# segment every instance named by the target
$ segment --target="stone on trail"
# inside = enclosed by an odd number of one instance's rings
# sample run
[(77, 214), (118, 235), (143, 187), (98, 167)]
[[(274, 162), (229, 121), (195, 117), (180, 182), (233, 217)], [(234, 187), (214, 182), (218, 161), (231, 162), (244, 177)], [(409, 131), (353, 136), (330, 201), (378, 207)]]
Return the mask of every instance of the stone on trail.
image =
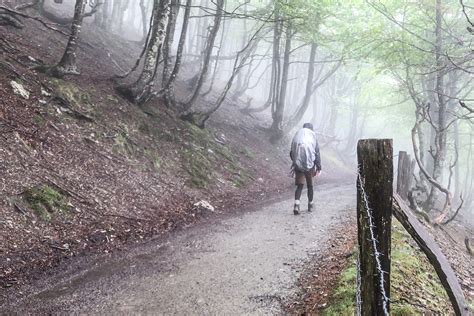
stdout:
[(202, 210), (206, 210), (211, 212), (215, 212), (215, 209), (208, 201), (202, 200), (194, 204), (194, 206)]
[(30, 94), (23, 86), (23, 85), (13, 80), (10, 83), (11, 87), (13, 88), (13, 92), (18, 95), (27, 100), (29, 99), (30, 95)]

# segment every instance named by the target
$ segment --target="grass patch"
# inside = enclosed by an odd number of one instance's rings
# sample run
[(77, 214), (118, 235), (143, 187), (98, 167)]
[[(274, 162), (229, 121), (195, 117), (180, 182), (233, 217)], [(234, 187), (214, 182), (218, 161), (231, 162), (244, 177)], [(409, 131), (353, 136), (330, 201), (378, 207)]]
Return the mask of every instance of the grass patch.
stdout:
[(356, 289), (355, 287), (357, 274), (355, 262), (356, 258), (354, 254), (350, 259), (352, 264), (343, 271), (339, 280), (336, 288), (333, 294), (332, 303), (324, 310), (323, 315), (355, 315), (355, 303)]
[(255, 158), (255, 154), (250, 150), (246, 148), (243, 149), (239, 152), (244, 156), (250, 159), (254, 159)]
[(33, 117), (33, 122), (39, 126), (43, 127), (45, 126), (47, 121), (45, 119), (42, 115), (38, 114), (34, 114)]
[(51, 187), (47, 185), (40, 185), (31, 188), (23, 193), (23, 197), (25, 201), (38, 217), (46, 221), (50, 221), (55, 213), (63, 213), (69, 211), (70, 207), (67, 202), (66, 198), (59, 192)]
[(136, 152), (137, 147), (134, 143), (130, 138), (127, 126), (123, 126), (119, 133), (118, 133), (116, 137), (114, 137), (114, 143), (112, 147), (112, 151), (117, 154), (124, 156), (128, 158), (132, 157)]
[(91, 96), (89, 93), (82, 90), (73, 83), (69, 81), (66, 81), (58, 79), (54, 79), (52, 82), (55, 88), (55, 92), (62, 97), (69, 101), (71, 105), (78, 109), (84, 109), (85, 107), (89, 108), (92, 107), (92, 101)]
[(107, 100), (111, 101), (118, 104), (119, 102), (118, 98), (116, 96), (112, 95), (107, 95)]
[[(391, 315), (422, 315), (428, 313), (438, 315), (447, 313), (452, 310), (449, 299), (440, 282), (434, 269), (430, 264), (425, 256), (413, 243), (410, 236), (408, 235), (399, 222), (394, 220), (392, 230), (392, 256), (391, 279)], [(355, 315), (356, 275), (356, 271), (355, 258), (352, 258), (350, 266), (343, 272), (335, 290), (330, 305), (323, 311), (323, 315)]]
[(182, 137), (182, 141), (186, 147), (182, 156), (183, 160), (183, 168), (188, 172), (191, 177), (191, 183), (197, 187), (204, 188), (208, 186), (219, 172), (226, 170), (232, 174), (232, 181), (235, 186), (241, 187), (246, 183), (249, 177), (247, 173), (239, 166), (233, 153), (228, 146), (217, 143), (212, 135), (208, 130), (202, 129), (189, 123), (185, 123), (185, 130), (176, 133), (174, 137)]
[(184, 169), (188, 172), (191, 177), (191, 183), (195, 186), (201, 188), (205, 188), (209, 183), (213, 174), (213, 170), (211, 162), (202, 152), (202, 150), (185, 150), (183, 155), (184, 161)]

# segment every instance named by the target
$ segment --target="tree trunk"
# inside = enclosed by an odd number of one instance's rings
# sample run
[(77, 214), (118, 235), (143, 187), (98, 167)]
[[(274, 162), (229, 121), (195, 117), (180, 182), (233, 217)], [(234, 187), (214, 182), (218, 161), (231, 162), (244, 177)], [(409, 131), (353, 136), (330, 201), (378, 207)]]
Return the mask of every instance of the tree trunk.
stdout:
[(224, 50), (224, 41), (226, 37), (227, 33), (227, 30), (225, 21), (223, 21), (222, 24), (222, 28), (220, 42), (218, 47), (214, 64), (212, 76), (210, 84), (208, 90), (201, 95), (204, 97), (212, 91), (217, 75), (217, 71), (219, 63), (219, 58), (222, 50)]
[(360, 109), (357, 100), (356, 101), (355, 91), (351, 94), (350, 98), (351, 100), (350, 104), (351, 108), (350, 122), (349, 123), (350, 127), (349, 129), (349, 133), (347, 137), (347, 141), (346, 146), (344, 150), (345, 156), (346, 156), (350, 157), (353, 152), (355, 147), (356, 147), (357, 137), (357, 129)]
[(176, 26), (176, 20), (179, 12), (180, 0), (171, 0), (167, 26), (166, 35), (163, 48), (163, 69), (162, 88), (166, 85), (169, 79), (170, 73), (170, 65), (171, 61), (170, 58)]
[(262, 106), (255, 108), (248, 108), (243, 110), (243, 112), (247, 114), (265, 111), (266, 110), (272, 105), (273, 96), (273, 92), (275, 88), (275, 74), (276, 76), (275, 70), (276, 70), (274, 66), (274, 58), (272, 58), (271, 69), (271, 73), (268, 87), (269, 87), (267, 100), (266, 101)]
[(102, 2), (102, 4), (100, 8), (98, 10), (94, 15), (94, 24), (99, 27), (102, 27), (103, 23), (103, 18), (104, 16), (102, 11), (104, 10), (104, 6), (103, 8), (104, 2)]
[(273, 118), (273, 122), (271, 128), (271, 142), (276, 142), (280, 140), (283, 136), (283, 125), (284, 113), (286, 102), (286, 95), (288, 84), (288, 77), (290, 64), (291, 48), (291, 43), (293, 34), (290, 26), (288, 25), (286, 29), (286, 36), (284, 57), (280, 88), (279, 94), (276, 99), (276, 104)]
[(310, 103), (311, 98), (313, 94), (313, 84), (315, 69), (315, 63), (316, 53), (318, 45), (316, 43), (312, 43), (311, 48), (308, 67), (308, 71), (305, 92), (303, 99), (295, 114), (291, 118), (288, 123), (288, 129), (290, 129), (297, 125), (301, 120), (306, 112)]
[(110, 5), (110, 0), (104, 0), (102, 7), (102, 11), (101, 28), (106, 31), (109, 30), (110, 17), (109, 13)]
[(188, 121), (197, 126), (201, 128), (204, 128), (207, 121), (213, 113), (219, 109), (226, 97), (232, 85), (235, 78), (241, 70), (246, 61), (249, 57), (250, 53), (255, 47), (257, 42), (255, 39), (259, 33), (261, 29), (259, 29), (242, 50), (239, 51), (234, 61), (231, 75), (227, 82), (225, 87), (223, 91), (215, 103), (211, 108), (206, 111), (194, 111), (191, 109), (181, 114), (181, 119)]
[(111, 17), (111, 29), (113, 30), (117, 30), (119, 23), (120, 13), (121, 15), (122, 0), (113, 0), (113, 3)]
[(174, 96), (173, 91), (173, 85), (176, 78), (179, 72), (181, 64), (182, 57), (185, 45), (188, 29), (189, 19), (191, 8), (192, 0), (187, 0), (186, 2), (182, 25), (181, 28), (181, 32), (176, 54), (175, 63), (172, 71), (167, 82), (163, 88), (163, 93), (166, 105), (169, 107), (175, 104)]
[[(438, 115), (436, 137), (435, 141), (436, 147), (436, 152), (434, 156), (433, 169), (432, 175), (436, 182), (442, 182), (443, 174), (445, 168), (447, 135), (446, 126), (446, 104), (444, 88), (444, 60), (442, 48), (443, 47), (442, 36), (442, 0), (436, 0), (436, 32), (435, 54), (437, 71), (436, 72), (436, 92), (438, 107)], [(427, 211), (431, 211), (434, 207), (439, 195), (439, 190), (432, 185), (429, 197), (424, 206)]]
[(68, 41), (65, 51), (61, 59), (58, 64), (54, 66), (47, 70), (53, 76), (61, 78), (65, 75), (78, 75), (80, 74), (77, 68), (76, 59), (76, 53), (78, 45), (78, 39), (81, 29), (86, 0), (76, 0), (74, 12), (73, 22), (71, 28), (71, 34)]
[[(241, 92), (242, 90), (246, 91), (243, 88), (243, 78), (242, 71), (239, 71), (239, 73), (237, 76), (236, 83), (235, 92), (232, 97), (232, 100), (236, 100), (245, 92)], [(244, 7), (243, 29), (242, 33), (241, 42), (242, 47), (246, 44), (247, 40), (247, 19), (244, 17), (247, 16), (247, 6), (248, 2), (245, 2)], [(251, 68), (251, 64), (247, 67)]]
[(118, 25), (118, 29), (120, 33), (121, 35), (123, 31), (123, 26), (125, 18), (125, 12), (127, 11), (129, 3), (129, 1), (125, 1), (123, 2), (122, 2), (119, 10)]
[(139, 104), (144, 102), (150, 97), (153, 83), (155, 77), (165, 33), (168, 13), (169, 0), (154, 0), (154, 3), (152, 15), (152, 23), (150, 39), (146, 50), (143, 69), (138, 79), (134, 83), (117, 87), (120, 94), (121, 94), (132, 102)]
[(282, 22), (280, 18), (277, 5), (278, 3), (275, 4), (276, 8), (274, 29), (273, 44), (273, 50), (272, 65), (274, 74), (272, 83), (271, 96), (271, 111), (273, 120), (275, 119), (276, 107), (278, 103), (278, 98), (281, 85), (281, 64), (280, 47), (282, 31)]
[(147, 26), (146, 9), (145, 4), (145, 0), (140, 0), (139, 6), (140, 6), (141, 19), (142, 33), (142, 42), (146, 42), (147, 35), (148, 33)]
[(223, 14), (224, 0), (216, 0), (216, 13), (214, 17), (214, 21), (213, 26), (209, 33), (209, 35), (204, 53), (204, 57), (202, 62), (201, 69), (197, 82), (192, 95), (190, 99), (186, 103), (184, 107), (184, 111), (189, 110), (198, 97), (203, 84), (205, 81), (208, 73), (209, 65), (210, 60), (214, 46), (214, 43), (218, 33)]

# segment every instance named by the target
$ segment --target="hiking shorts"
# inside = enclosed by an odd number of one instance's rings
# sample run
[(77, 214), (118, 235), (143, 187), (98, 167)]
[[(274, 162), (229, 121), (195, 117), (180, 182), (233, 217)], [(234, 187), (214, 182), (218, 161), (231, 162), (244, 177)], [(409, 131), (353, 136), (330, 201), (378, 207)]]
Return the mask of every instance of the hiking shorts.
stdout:
[(304, 185), (306, 182), (307, 186), (313, 186), (313, 178), (315, 174), (315, 168), (313, 168), (310, 170), (305, 172), (301, 171), (295, 170), (295, 184), (298, 185)]

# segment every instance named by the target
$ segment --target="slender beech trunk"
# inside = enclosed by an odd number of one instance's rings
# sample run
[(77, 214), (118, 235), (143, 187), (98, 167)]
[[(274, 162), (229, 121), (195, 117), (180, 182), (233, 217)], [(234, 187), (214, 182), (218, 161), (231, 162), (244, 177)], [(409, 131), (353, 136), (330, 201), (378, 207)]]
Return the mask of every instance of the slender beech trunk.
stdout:
[[(242, 75), (243, 71), (240, 71), (240, 80), (241, 80), (240, 84), (237, 89), (236, 87), (234, 94), (233, 92), (232, 99), (233, 101), (237, 101), (241, 96), (243, 96), (248, 89), (250, 81), (251, 74), (253, 70), (253, 69), (252, 65), (255, 58), (256, 57), (251, 57), (250, 61), (249, 62), (246, 67), (247, 67), (247, 71), (245, 75)], [(254, 52), (255, 51), (250, 52), (253, 54)]]
[[(232, 97), (233, 100), (237, 100), (240, 96), (242, 94), (241, 91), (243, 88), (243, 78), (242, 71), (240, 71), (236, 79), (235, 92), (233, 96)], [(247, 40), (247, 35), (248, 31), (247, 24), (247, 20), (245, 17), (243, 20), (243, 30), (241, 36), (241, 47), (242, 47), (246, 44)], [(245, 2), (244, 7), (244, 16), (247, 16), (247, 2)], [(249, 68), (251, 68), (250, 65)]]
[(467, 166), (465, 172), (464, 184), (463, 186), (465, 194), (466, 194), (465, 198), (467, 202), (471, 204), (474, 202), (473, 179), (474, 179), (473, 172), (474, 167), (473, 162), (474, 159), (473, 154), (473, 140), (474, 130), (472, 129), (471, 128), (472, 131), (470, 135), (469, 142), (469, 147), (467, 159)]
[(280, 90), (278, 96), (272, 124), (271, 129), (271, 136), (270, 140), (273, 142), (280, 140), (283, 136), (283, 123), (284, 113), (286, 102), (286, 96), (288, 84), (288, 77), (290, 66), (291, 49), (291, 45), (293, 33), (289, 24), (286, 29), (286, 35), (284, 56)]
[(142, 35), (142, 42), (146, 42), (147, 35), (148, 33), (147, 26), (146, 11), (145, 0), (140, 0), (139, 4), (140, 8), (141, 17)]
[(205, 128), (205, 124), (212, 114), (218, 110), (223, 103), (236, 77), (241, 70), (246, 61), (249, 57), (251, 52), (255, 47), (257, 43), (256, 39), (261, 29), (261, 27), (251, 38), (247, 44), (245, 45), (243, 49), (239, 51), (234, 61), (231, 75), (226, 84), (223, 90), (213, 106), (211, 106), (208, 110), (204, 111), (194, 111), (191, 109), (181, 114), (181, 119), (188, 121), (197, 126), (201, 128)]
[(180, 0), (171, 0), (166, 33), (163, 49), (163, 69), (162, 88), (166, 85), (169, 79), (170, 73), (170, 69), (171, 59), (170, 57), (173, 44), (174, 35), (176, 27), (176, 20), (179, 13)]
[(261, 112), (266, 110), (272, 105), (274, 89), (275, 89), (275, 75), (276, 68), (274, 65), (274, 58), (272, 58), (272, 63), (270, 64), (271, 70), (270, 80), (268, 82), (268, 96), (266, 101), (262, 106), (255, 108), (248, 108), (243, 110), (243, 112), (248, 114), (252, 113)]
[(310, 101), (314, 91), (313, 88), (313, 84), (315, 69), (315, 63), (316, 53), (318, 45), (316, 43), (312, 43), (311, 48), (309, 60), (308, 71), (306, 84), (305, 93), (302, 101), (296, 113), (290, 120), (288, 124), (289, 129), (293, 128), (299, 122), (300, 122), (308, 108), (310, 103)]
[[(454, 202), (459, 204), (460, 200), (460, 196), (462, 192), (461, 183), (460, 163), (459, 154), (460, 143), (459, 136), (459, 123), (454, 114), (450, 117), (455, 120), (453, 126), (454, 154), (456, 158), (454, 169)], [(450, 72), (449, 77), (450, 88), (449, 89), (449, 95), (453, 98), (457, 97), (458, 91), (458, 84), (457, 86), (459, 76), (456, 70)], [(448, 107), (452, 109), (457, 109), (457, 100), (451, 99), (448, 103)]]
[(118, 25), (118, 29), (121, 35), (122, 31), (123, 33), (123, 25), (125, 18), (125, 13), (127, 10), (129, 5), (129, 1), (126, 1), (126, 0), (122, 2), (119, 9)]
[(224, 50), (225, 39), (227, 34), (227, 30), (225, 21), (223, 21), (222, 24), (222, 28), (220, 41), (219, 45), (217, 49), (216, 57), (214, 63), (212, 76), (211, 80), (210, 85), (207, 91), (202, 94), (203, 98), (204, 97), (209, 94), (212, 90), (214, 86), (215, 80), (217, 76), (217, 71), (219, 63), (219, 58), (222, 50)]
[(349, 131), (347, 138), (347, 142), (344, 150), (345, 156), (351, 156), (355, 151), (357, 144), (357, 132), (359, 115), (360, 109), (355, 96), (355, 93), (352, 93), (350, 97), (351, 101), (350, 103), (351, 109), (351, 113), (349, 121), (350, 126)]
[[(433, 170), (432, 175), (435, 180), (439, 183), (441, 183), (443, 178), (443, 174), (445, 167), (447, 139), (446, 122), (446, 104), (444, 88), (444, 60), (442, 48), (443, 48), (442, 29), (442, 0), (436, 0), (436, 28), (435, 55), (437, 71), (436, 72), (436, 94), (438, 106), (438, 113), (436, 139), (435, 141), (436, 147), (436, 152), (434, 156)], [(429, 197), (424, 206), (426, 210), (430, 211), (434, 207), (439, 195), (439, 190), (433, 186), (432, 186)]]
[(191, 9), (192, 0), (187, 0), (183, 17), (183, 22), (181, 26), (181, 31), (177, 49), (175, 61), (173, 69), (166, 84), (164, 85), (163, 90), (165, 102), (168, 107), (169, 107), (175, 104), (173, 89), (174, 82), (179, 72), (180, 68), (188, 30), (189, 20)]
[(65, 51), (61, 59), (58, 64), (48, 69), (47, 68), (47, 72), (56, 77), (62, 77), (65, 75), (78, 75), (80, 74), (77, 68), (76, 59), (76, 54), (78, 46), (78, 40), (82, 25), (83, 15), (85, 9), (86, 1), (84, 0), (76, 0), (74, 12), (73, 22), (71, 28), (71, 34), (68, 41)]
[(274, 25), (273, 51), (272, 63), (272, 67), (274, 68), (274, 75), (272, 79), (271, 99), (272, 119), (275, 121), (276, 109), (278, 102), (278, 98), (281, 85), (281, 62), (280, 47), (282, 31), (282, 21), (279, 20), (279, 15), (277, 10), (276, 14), (276, 21)]
[(204, 57), (201, 66), (201, 70), (195, 87), (191, 97), (186, 103), (184, 107), (184, 112), (190, 109), (196, 100), (205, 81), (208, 73), (209, 65), (216, 37), (218, 33), (222, 18), (224, 5), (225, 0), (216, 0), (216, 13), (214, 17), (214, 22), (212, 28), (209, 32), (209, 35), (204, 53)]
[(96, 13), (94, 15), (94, 24), (99, 27), (102, 27), (103, 23), (103, 12), (102, 12), (104, 9), (103, 4), (104, 6), (104, 2), (102, 2), (102, 4), (98, 9)]
[(139, 104), (147, 100), (151, 93), (153, 82), (155, 77), (165, 33), (167, 23), (169, 0), (154, 0), (152, 16), (152, 24), (150, 37), (145, 54), (144, 61), (144, 66), (138, 79), (134, 83), (117, 87), (117, 90), (126, 98), (135, 103)]
[(110, 0), (104, 0), (103, 3), (102, 7), (102, 11), (101, 28), (104, 30), (108, 30), (109, 28), (109, 8)]
[(119, 25), (120, 13), (121, 15), (122, 0), (113, 0), (113, 3), (111, 17), (111, 29), (116, 31)]

